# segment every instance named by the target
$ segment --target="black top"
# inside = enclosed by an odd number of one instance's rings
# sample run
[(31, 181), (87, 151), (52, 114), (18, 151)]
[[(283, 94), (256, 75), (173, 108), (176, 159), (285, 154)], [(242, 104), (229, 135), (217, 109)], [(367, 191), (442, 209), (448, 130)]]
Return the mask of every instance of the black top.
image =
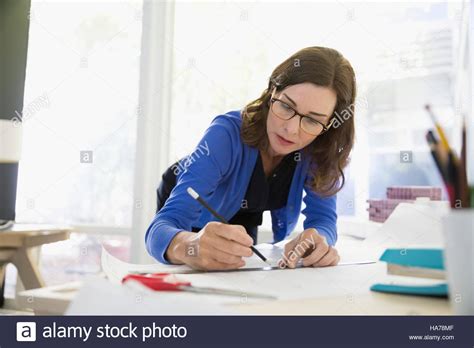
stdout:
[[(266, 178), (260, 152), (258, 152), (258, 156), (244, 199), (241, 204), (241, 208), (228, 222), (232, 224), (238, 224), (244, 226), (248, 234), (253, 238), (256, 244), (257, 231), (257, 227), (262, 224), (263, 212), (267, 210), (275, 210), (283, 207), (286, 205), (293, 176), (297, 161), (295, 151), (285, 156), (271, 174)], [(161, 183), (157, 191), (157, 212), (163, 207), (172, 190), (176, 184), (176, 177), (173, 171), (176, 162), (163, 174)], [(201, 229), (193, 227), (192, 231), (198, 231)]]
[(295, 152), (286, 155), (270, 175), (266, 178), (261, 156), (259, 151), (257, 160), (243, 201), (242, 200), (241, 208), (228, 222), (232, 224), (238, 224), (244, 226), (249, 234), (256, 240), (257, 226), (262, 225), (263, 212), (267, 210), (275, 210), (284, 207), (287, 202), (292, 179), (296, 165)]

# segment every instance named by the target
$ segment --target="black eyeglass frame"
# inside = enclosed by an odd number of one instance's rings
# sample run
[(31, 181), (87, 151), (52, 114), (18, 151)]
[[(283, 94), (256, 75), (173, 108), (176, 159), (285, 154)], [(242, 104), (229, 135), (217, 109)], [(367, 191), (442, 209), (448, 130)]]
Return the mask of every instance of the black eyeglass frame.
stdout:
[[(270, 102), (270, 106), (272, 110), (273, 113), (279, 118), (283, 120), (290, 120), (297, 115), (300, 117), (300, 121), (299, 125), (302, 130), (306, 133), (314, 136), (323, 134), (324, 133), (328, 131), (331, 127), (334, 120), (334, 118), (331, 119), (327, 126), (321, 122), (313, 118), (299, 113), (291, 106), (287, 103), (277, 98), (273, 97), (271, 97)], [(315, 122), (319, 124), (323, 127), (323, 130), (317, 134), (312, 134), (306, 131), (301, 125), (303, 118), (307, 118), (311, 120), (313, 122)], [(277, 101), (285, 105), (290, 109), (293, 111), (293, 115), (289, 118), (288, 119), (278, 116), (273, 110), (273, 106), (276, 101)]]

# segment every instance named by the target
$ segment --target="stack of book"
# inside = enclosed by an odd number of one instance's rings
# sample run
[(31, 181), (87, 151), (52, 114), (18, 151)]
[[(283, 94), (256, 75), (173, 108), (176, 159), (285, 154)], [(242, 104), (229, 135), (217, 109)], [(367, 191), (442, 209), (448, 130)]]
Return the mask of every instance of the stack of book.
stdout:
[(408, 248), (406, 249), (387, 249), (380, 258), (380, 261), (386, 262), (387, 266), (387, 275), (381, 283), (374, 284), (370, 289), (379, 292), (413, 295), (431, 296), (438, 297), (447, 297), (448, 291), (446, 280), (446, 274), (442, 249), (422, 249)]
[(366, 201), (369, 203), (368, 213), (369, 211), (369, 220), (376, 222), (385, 222), (385, 221), (400, 203), (408, 202), (409, 203), (413, 203), (417, 198), (424, 197), (428, 198), (431, 200), (441, 200), (442, 190), (440, 187), (423, 186), (397, 186), (395, 187), (388, 187), (386, 193), (386, 199), (370, 199)]

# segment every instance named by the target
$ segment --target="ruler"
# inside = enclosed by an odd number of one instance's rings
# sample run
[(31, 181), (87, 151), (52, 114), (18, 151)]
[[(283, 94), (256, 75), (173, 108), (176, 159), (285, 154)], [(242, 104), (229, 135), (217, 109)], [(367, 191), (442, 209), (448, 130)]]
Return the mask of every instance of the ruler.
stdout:
[[(278, 270), (282, 271), (286, 270), (290, 270), (292, 269), (287, 267), (283, 268), (277, 266), (268, 266), (264, 267), (244, 268), (228, 270), (197, 270), (193, 269), (178, 271), (168, 272), (171, 274), (196, 274), (217, 273), (243, 272), (269, 271)], [(373, 264), (378, 261), (359, 261), (357, 262), (343, 262), (334, 267), (340, 266), (361, 265), (369, 264)], [(298, 263), (295, 268), (312, 268), (310, 267), (306, 267), (301, 264), (303, 263)]]

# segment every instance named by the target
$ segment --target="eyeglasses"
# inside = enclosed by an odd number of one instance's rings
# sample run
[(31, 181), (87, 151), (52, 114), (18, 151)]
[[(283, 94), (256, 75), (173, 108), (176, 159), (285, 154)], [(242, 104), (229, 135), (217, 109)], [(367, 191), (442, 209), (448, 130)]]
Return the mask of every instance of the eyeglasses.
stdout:
[(298, 115), (300, 118), (300, 128), (307, 133), (314, 136), (319, 135), (327, 131), (331, 127), (333, 120), (331, 120), (327, 126), (319, 121), (307, 116), (299, 114), (297, 111), (286, 103), (276, 98), (270, 98), (271, 106), (271, 111), (279, 118), (283, 120), (289, 120)]

